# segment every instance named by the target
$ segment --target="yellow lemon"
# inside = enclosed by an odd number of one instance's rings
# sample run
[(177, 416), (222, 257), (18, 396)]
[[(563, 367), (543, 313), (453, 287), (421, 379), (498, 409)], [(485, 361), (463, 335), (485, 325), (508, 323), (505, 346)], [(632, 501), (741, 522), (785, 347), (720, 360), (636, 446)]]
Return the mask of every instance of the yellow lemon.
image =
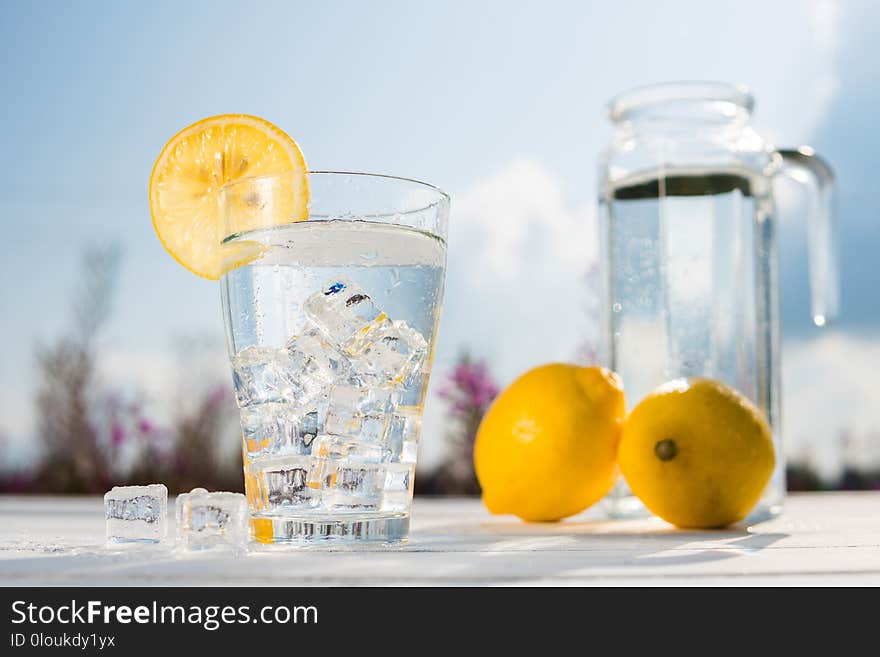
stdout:
[(656, 515), (677, 526), (689, 528), (709, 528), (722, 527), (743, 519), (756, 504), (771, 476), (775, 461), (771, 428), (761, 411), (743, 395), (718, 381), (694, 378), (673, 381), (660, 387), (640, 402), (627, 417), (618, 453), (620, 468), (633, 493)]
[(474, 462), (485, 505), (493, 513), (510, 513), (528, 521), (554, 521), (580, 512), (600, 499), (612, 488), (617, 476), (615, 457), (625, 413), (623, 388), (617, 376), (604, 368), (551, 364), (536, 368), (522, 375), (500, 394), (486, 413), (477, 433), (474, 454)]
[[(307, 219), (309, 196), (307, 168), (298, 144), (281, 130), (264, 119), (244, 114), (227, 114), (207, 118), (185, 128), (170, 139), (157, 158), (150, 178), (150, 205), (154, 228), (165, 249), (185, 267), (198, 275), (215, 280), (226, 270), (258, 257), (262, 252), (262, 246), (251, 241), (237, 242), (221, 253), (227, 218), (221, 207), (221, 189), (233, 183), (252, 180), (254, 184), (241, 187), (231, 201), (235, 203), (235, 232)], [(268, 176), (282, 175), (284, 183), (273, 191), (268, 213), (260, 190), (268, 184)], [(239, 198), (258, 199), (247, 204)]]

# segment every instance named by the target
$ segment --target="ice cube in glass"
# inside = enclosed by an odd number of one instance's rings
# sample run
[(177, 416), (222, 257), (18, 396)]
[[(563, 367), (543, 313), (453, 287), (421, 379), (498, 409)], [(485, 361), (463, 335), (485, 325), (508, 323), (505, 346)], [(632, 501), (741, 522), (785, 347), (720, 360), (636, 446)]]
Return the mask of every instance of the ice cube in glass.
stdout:
[(338, 277), (328, 282), (322, 290), (311, 295), (304, 304), (305, 313), (332, 345), (349, 356), (358, 354), (371, 339), (374, 333), (383, 328), (392, 326), (388, 316), (377, 307), (370, 295), (347, 277)]
[(393, 389), (385, 387), (358, 387), (345, 383), (332, 386), (329, 393), (326, 415), (324, 419), (324, 433), (340, 436), (346, 436), (367, 442), (378, 442), (383, 440), (387, 431), (390, 412), (393, 406)]
[(411, 328), (403, 321), (396, 321), (389, 325), (384, 325), (372, 333), (370, 341), (365, 341), (362, 350), (353, 360), (353, 365), (357, 373), (365, 377), (365, 382), (375, 382), (380, 385), (390, 383), (402, 383), (418, 373), (427, 355), (427, 343), (419, 332)]

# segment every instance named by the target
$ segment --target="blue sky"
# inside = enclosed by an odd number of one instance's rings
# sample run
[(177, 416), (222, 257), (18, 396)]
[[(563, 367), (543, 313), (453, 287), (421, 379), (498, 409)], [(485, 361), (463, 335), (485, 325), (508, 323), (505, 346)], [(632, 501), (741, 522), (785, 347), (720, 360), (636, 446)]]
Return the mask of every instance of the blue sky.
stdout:
[[(799, 380), (787, 386), (787, 438), (815, 443), (822, 459), (834, 429), (852, 425), (864, 434), (880, 431), (880, 412), (866, 407), (877, 390), (864, 363), (876, 359), (880, 309), (876, 296), (878, 239), (872, 177), (880, 142), (875, 124), (880, 104), (875, 70), (880, 7), (874, 3), (795, 0), (718, 2), (629, 0), (614, 2), (258, 2), (7, 2), (0, 4), (0, 74), (5, 92), (0, 114), (5, 128), (0, 166), (0, 215), (7, 246), (0, 295), (5, 310), (0, 346), (0, 431), (24, 443), (32, 425), (33, 346), (61, 333), (69, 316), (71, 288), (83, 247), (96, 242), (118, 242), (125, 252), (113, 317), (105, 338), (106, 378), (141, 383), (158, 398), (179, 338), (196, 335), (222, 347), (218, 286), (193, 277), (173, 262), (155, 239), (149, 219), (147, 184), (151, 165), (165, 141), (180, 128), (207, 115), (228, 112), (256, 113), (280, 125), (299, 141), (312, 168), (338, 168), (399, 174), (436, 183), (453, 194), (446, 311), (438, 349), (438, 367), (446, 366), (462, 346), (487, 357), (503, 382), (539, 362), (569, 357), (589, 330), (577, 281), (592, 259), (596, 156), (611, 134), (603, 103), (621, 88), (669, 79), (716, 79), (747, 83), (757, 93), (757, 129), (780, 145), (810, 143), (831, 160), (841, 179), (840, 198), (844, 313), (838, 326), (821, 334), (810, 325), (803, 234), (796, 218), (782, 219), (781, 244), (786, 366)], [(441, 443), (440, 407), (432, 402), (425, 449)], [(814, 396), (840, 395), (843, 406), (811, 408)], [(557, 280), (573, 281), (561, 292)]]

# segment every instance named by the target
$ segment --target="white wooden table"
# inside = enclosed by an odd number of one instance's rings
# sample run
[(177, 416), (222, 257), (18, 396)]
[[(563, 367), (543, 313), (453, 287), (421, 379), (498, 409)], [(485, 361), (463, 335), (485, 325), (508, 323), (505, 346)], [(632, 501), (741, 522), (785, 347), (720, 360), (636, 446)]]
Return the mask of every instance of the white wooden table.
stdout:
[(237, 558), (220, 554), (180, 557), (166, 549), (108, 551), (102, 546), (104, 526), (102, 501), (92, 498), (0, 497), (0, 585), (257, 585), (670, 585), (880, 585), (880, 493), (822, 493), (790, 496), (785, 513), (779, 519), (752, 527), (705, 532), (679, 531), (656, 519), (611, 522), (591, 519), (590, 514), (555, 524), (526, 524), (512, 517), (491, 517), (477, 500), (416, 499), (411, 541), (402, 547), (349, 550), (317, 549), (251, 554)]

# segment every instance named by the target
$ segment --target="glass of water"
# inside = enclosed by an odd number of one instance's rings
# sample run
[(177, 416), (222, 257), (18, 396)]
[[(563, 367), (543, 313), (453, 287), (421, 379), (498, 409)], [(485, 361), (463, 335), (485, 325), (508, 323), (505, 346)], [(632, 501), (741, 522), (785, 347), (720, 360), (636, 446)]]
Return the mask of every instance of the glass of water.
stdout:
[(423, 408), (443, 296), (449, 197), (438, 188), (414, 180), (361, 173), (311, 172), (309, 217), (297, 222), (282, 216), (292, 182), (285, 176), (250, 178), (225, 187), (220, 195), (226, 220), (221, 294), (227, 341), (241, 421), (243, 462), (252, 538), (260, 544), (369, 541), (396, 542), (408, 538), (414, 475)]

